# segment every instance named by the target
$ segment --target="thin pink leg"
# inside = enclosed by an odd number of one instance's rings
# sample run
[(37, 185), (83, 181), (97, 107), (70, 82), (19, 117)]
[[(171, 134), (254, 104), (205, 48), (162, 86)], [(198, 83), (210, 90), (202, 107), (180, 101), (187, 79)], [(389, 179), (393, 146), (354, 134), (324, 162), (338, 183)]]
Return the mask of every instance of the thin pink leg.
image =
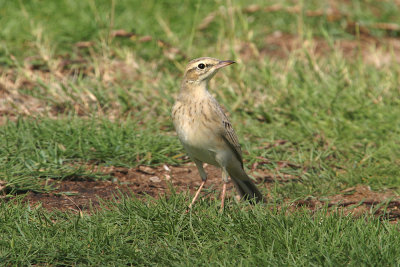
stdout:
[(197, 199), (206, 181), (205, 180), (203, 181), (202, 182), (193, 199), (191, 203), (188, 208), (189, 209), (191, 209), (193, 205)]
[(224, 205), (226, 190), (226, 185), (225, 181), (222, 188), (221, 199), (221, 213), (224, 209)]

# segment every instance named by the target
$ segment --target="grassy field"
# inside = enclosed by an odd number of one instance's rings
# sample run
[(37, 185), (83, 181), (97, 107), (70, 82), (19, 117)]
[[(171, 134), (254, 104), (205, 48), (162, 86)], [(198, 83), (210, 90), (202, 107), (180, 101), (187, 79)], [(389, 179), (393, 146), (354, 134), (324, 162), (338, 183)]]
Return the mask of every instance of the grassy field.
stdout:
[[(398, 197), (400, 191), (400, 6), (398, 1), (252, 1), (132, 1), (67, 1), (0, 1), (0, 169), (0, 260), (5, 266), (22, 265), (117, 265), (201, 266), (205, 265), (274, 266), (400, 265), (399, 225), (373, 215), (373, 211), (357, 217), (326, 207), (314, 211), (304, 208), (292, 209), (289, 204), (296, 200), (329, 198), (357, 185), (370, 186), (374, 192), (390, 192)], [(229, 199), (227, 209), (220, 215), (218, 201), (203, 199), (190, 214), (184, 212), (189, 201), (187, 193), (178, 192), (156, 199), (140, 199), (120, 196), (119, 201), (106, 201), (89, 212), (77, 213), (47, 210), (40, 206), (32, 206), (23, 201), (25, 192), (48, 193), (54, 189), (49, 180), (89, 179), (102, 180), (114, 179), (110, 174), (87, 169), (86, 165), (127, 167), (187, 164), (187, 159), (181, 156), (184, 152), (174, 133), (169, 111), (178, 92), (183, 69), (188, 60), (202, 56), (236, 60), (236, 64), (220, 72), (210, 84), (211, 90), (220, 103), (226, 107), (244, 150), (245, 166), (272, 172), (278, 177), (291, 174), (297, 181), (282, 183), (276, 181), (270, 189), (261, 189), (268, 197), (268, 204), (251, 206)]]
[(200, 202), (193, 213), (184, 213), (187, 202), (181, 195), (176, 195), (167, 200), (163, 199), (154, 202), (150, 199), (147, 203), (128, 199), (119, 204), (109, 203), (108, 209), (104, 209), (93, 215), (75, 215), (60, 212), (48, 213), (41, 209), (30, 209), (23, 205), (18, 204), (2, 206), (1, 219), (2, 224), (1, 255), (4, 263), (23, 265), (48, 263), (52, 265), (117, 265), (202, 266), (206, 265), (281, 266), (300, 266), (319, 265), (323, 266), (352, 265), (399, 265), (399, 249), (397, 245), (400, 234), (397, 228), (373, 218), (355, 219), (335, 213), (328, 216), (325, 211), (320, 211), (312, 216), (304, 210), (288, 214), (276, 211), (270, 211), (259, 205), (251, 209), (239, 204), (232, 206), (223, 214), (219, 213), (219, 204)]

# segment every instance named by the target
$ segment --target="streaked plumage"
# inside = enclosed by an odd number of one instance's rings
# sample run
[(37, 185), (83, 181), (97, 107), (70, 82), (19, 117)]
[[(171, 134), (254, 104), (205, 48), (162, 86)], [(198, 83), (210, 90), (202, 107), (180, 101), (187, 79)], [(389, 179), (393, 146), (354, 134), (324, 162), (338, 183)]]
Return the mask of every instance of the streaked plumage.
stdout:
[(223, 173), (222, 177), (224, 181), (221, 206), (223, 209), (226, 184), (230, 175), (240, 195), (245, 198), (260, 201), (264, 201), (262, 195), (245, 172), (243, 168), (242, 151), (236, 134), (229, 120), (218, 103), (207, 90), (208, 82), (216, 73), (219, 68), (232, 64), (234, 61), (222, 61), (212, 58), (205, 57), (190, 61), (185, 71), (181, 86), (181, 90), (177, 100), (172, 109), (172, 114), (173, 122), (179, 138), (187, 152), (196, 165), (203, 181), (192, 202), (191, 207), (197, 198), (207, 178), (207, 176), (203, 168), (203, 163), (211, 164), (222, 168)]

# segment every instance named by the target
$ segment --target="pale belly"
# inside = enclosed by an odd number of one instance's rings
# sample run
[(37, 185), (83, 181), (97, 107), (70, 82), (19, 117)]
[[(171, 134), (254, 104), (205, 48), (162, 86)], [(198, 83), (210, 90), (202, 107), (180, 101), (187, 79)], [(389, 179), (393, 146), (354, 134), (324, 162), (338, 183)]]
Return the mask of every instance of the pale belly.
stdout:
[(176, 125), (176, 130), (179, 138), (185, 149), (191, 157), (193, 157), (201, 161), (212, 165), (219, 166), (216, 160), (216, 156), (218, 148), (221, 147), (221, 141), (223, 142), (222, 138), (218, 136), (208, 128), (204, 127), (204, 125), (199, 125), (197, 122), (191, 123), (186, 122), (180, 125)]

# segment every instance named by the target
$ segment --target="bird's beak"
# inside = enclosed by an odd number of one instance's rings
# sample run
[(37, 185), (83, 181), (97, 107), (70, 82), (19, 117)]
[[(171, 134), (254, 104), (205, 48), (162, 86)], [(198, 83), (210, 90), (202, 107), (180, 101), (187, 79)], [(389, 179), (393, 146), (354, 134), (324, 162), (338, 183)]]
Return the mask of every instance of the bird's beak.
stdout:
[(236, 62), (231, 60), (227, 60), (225, 61), (220, 61), (216, 66), (215, 64), (215, 69), (218, 69), (232, 64)]

